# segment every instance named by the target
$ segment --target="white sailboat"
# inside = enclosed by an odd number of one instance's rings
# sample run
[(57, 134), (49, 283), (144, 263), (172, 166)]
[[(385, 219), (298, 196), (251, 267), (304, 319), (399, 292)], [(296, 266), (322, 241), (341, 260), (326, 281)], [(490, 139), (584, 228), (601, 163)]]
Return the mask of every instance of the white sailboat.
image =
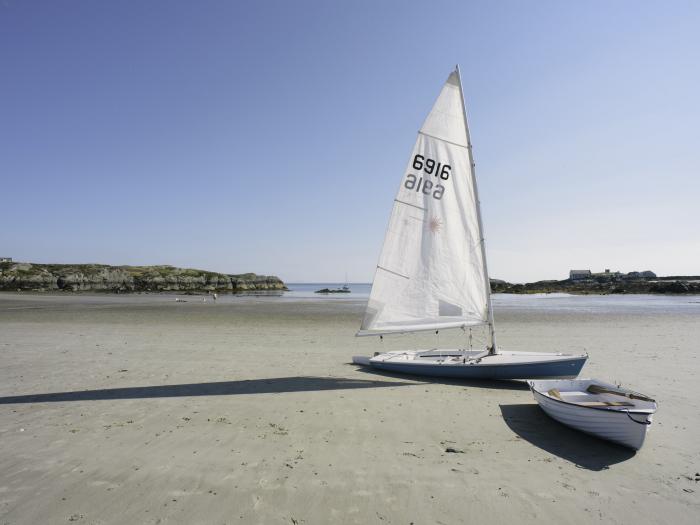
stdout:
[(373, 357), (355, 356), (352, 362), (390, 371), (432, 376), (499, 379), (564, 378), (576, 377), (588, 356), (532, 352), (512, 352), (497, 348), (479, 200), (459, 67), (449, 76), (420, 130), (395, 200), (359, 336), (432, 331), (454, 328), (488, 327), (486, 347), (476, 350), (466, 348), (395, 351), (377, 354)]

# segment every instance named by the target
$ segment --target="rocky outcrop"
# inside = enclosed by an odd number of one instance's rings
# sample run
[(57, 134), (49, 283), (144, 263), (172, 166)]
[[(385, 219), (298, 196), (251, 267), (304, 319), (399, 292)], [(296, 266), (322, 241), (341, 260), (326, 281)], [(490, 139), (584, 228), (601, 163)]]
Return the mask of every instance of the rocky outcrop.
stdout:
[(696, 283), (683, 281), (672, 281), (670, 282), (662, 282), (654, 283), (651, 289), (653, 293), (689, 294), (696, 293), (700, 293), (700, 283)]
[(242, 274), (225, 274), (193, 269), (185, 269), (168, 266), (114, 266), (90, 264), (66, 265), (19, 263), (0, 263), (0, 290), (72, 291), (133, 292), (231, 292), (287, 290), (285, 284), (276, 276), (263, 276), (252, 273)]
[(548, 280), (522, 284), (514, 284), (495, 279), (491, 279), (491, 290), (495, 293), (529, 294), (538, 293), (554, 293), (559, 292), (575, 294), (700, 294), (700, 277), (690, 278), (691, 280), (666, 280), (662, 276), (659, 280), (629, 279), (610, 279), (566, 280), (559, 281), (553, 280)]

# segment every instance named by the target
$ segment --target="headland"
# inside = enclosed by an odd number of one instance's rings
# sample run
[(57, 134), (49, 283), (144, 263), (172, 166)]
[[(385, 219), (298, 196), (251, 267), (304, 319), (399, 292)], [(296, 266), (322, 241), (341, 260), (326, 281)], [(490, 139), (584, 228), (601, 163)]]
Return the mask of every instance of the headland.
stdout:
[(283, 281), (275, 276), (258, 275), (254, 273), (234, 274), (226, 274), (196, 269), (185, 269), (167, 265), (153, 266), (113, 266), (101, 264), (43, 264), (16, 262), (0, 262), (0, 291), (75, 292), (100, 292), (113, 293), (150, 292), (233, 293), (263, 291), (281, 291), (287, 289)]

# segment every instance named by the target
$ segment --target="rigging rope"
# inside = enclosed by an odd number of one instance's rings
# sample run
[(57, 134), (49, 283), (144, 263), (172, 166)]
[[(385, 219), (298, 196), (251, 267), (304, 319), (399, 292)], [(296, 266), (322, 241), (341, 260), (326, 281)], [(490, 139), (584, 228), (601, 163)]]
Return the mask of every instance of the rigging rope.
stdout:
[(647, 425), (651, 425), (651, 421), (649, 421), (645, 419), (645, 421), (639, 421), (633, 418), (628, 410), (623, 411), (625, 412), (630, 419), (634, 422), (638, 424)]

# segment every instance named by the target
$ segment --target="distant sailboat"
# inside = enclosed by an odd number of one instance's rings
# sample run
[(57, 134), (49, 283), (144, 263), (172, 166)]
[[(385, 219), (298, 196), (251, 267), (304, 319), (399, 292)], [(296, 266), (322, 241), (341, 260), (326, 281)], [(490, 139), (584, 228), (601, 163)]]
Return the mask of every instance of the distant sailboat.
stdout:
[(395, 351), (378, 354), (373, 357), (355, 356), (352, 362), (390, 371), (433, 376), (504, 379), (549, 378), (569, 378), (577, 376), (588, 356), (531, 352), (514, 352), (497, 349), (479, 202), (459, 69), (457, 68), (448, 78), (420, 131), (395, 200), (364, 318), (358, 336), (403, 333), (483, 326), (488, 328), (488, 341), (483, 349), (444, 349)]
[(347, 273), (346, 271), (344, 284), (340, 287), (331, 289), (332, 288), (324, 288), (316, 291), (315, 293), (324, 294), (345, 294), (352, 293), (348, 284)]

